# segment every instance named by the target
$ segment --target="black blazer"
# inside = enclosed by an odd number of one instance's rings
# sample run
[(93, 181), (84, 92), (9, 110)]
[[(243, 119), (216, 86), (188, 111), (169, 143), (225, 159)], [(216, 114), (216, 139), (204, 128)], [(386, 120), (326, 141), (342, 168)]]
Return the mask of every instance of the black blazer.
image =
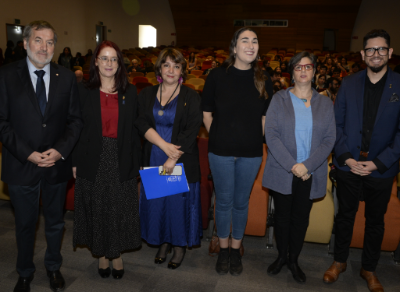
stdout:
[[(77, 166), (77, 175), (91, 181), (94, 181), (97, 173), (102, 149), (102, 125), (101, 114), (100, 93), (99, 89), (90, 90), (82, 84), (79, 84), (80, 101), (84, 126), (78, 142), (73, 153), (73, 166)], [(117, 140), (120, 177), (121, 182), (134, 178), (139, 174), (139, 170), (141, 150), (141, 144), (137, 129), (134, 126), (134, 122), (137, 118), (138, 112), (137, 91), (135, 86), (129, 85), (125, 93), (118, 92), (119, 107)]]
[[(178, 98), (176, 111), (171, 139), (171, 143), (175, 145), (181, 146), (180, 150), (185, 152), (176, 163), (183, 163), (186, 175), (189, 183), (197, 182), (201, 180), (199, 161), (199, 152), (197, 142), (197, 137), (202, 121), (201, 99), (197, 92), (185, 86), (181, 86)], [(159, 85), (145, 88), (139, 93), (139, 117), (136, 121), (135, 124), (142, 136), (152, 127), (156, 131), (155, 120), (153, 114), (153, 110)], [(145, 139), (143, 147), (143, 153), (142, 166), (149, 166), (151, 150), (153, 144)]]
[[(75, 75), (70, 71), (54, 63), (50, 63), (50, 83), (47, 106), (44, 116), (42, 116), (27, 65), (27, 58), (0, 68), (0, 141), (3, 145), (2, 162), (2, 180), (8, 184), (23, 185), (32, 185), (43, 178), (51, 184), (55, 184), (67, 181), (72, 177), (71, 159), (70, 155), (79, 137), (82, 126), (79, 103), (79, 97)], [(55, 149), (66, 159), (57, 161), (53, 167), (43, 168), (26, 160), (34, 151), (43, 152), (51, 148)]]

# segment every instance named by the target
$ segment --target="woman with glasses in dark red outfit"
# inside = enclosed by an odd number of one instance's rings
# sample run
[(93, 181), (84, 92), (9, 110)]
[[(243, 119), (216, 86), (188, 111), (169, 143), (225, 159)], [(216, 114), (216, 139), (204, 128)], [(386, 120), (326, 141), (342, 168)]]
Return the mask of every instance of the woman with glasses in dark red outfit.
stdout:
[(81, 108), (84, 125), (80, 138), (73, 153), (73, 172), (76, 179), (75, 192), (75, 212), (73, 245), (87, 245), (94, 256), (99, 257), (98, 272), (102, 278), (110, 277), (111, 272), (108, 261), (112, 259), (112, 274), (115, 279), (123, 278), (124, 270), (121, 253), (125, 251), (135, 249), (141, 246), (138, 200), (137, 178), (139, 172), (141, 144), (139, 135), (134, 125), (138, 110), (137, 92), (135, 86), (128, 83), (127, 75), (121, 52), (116, 44), (110, 41), (104, 41), (95, 48), (90, 65), (90, 78), (86, 85), (80, 85)]

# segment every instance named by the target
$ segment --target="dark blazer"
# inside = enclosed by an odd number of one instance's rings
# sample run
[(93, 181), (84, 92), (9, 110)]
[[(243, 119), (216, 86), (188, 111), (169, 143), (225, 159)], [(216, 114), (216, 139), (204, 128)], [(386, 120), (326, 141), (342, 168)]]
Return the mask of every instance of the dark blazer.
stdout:
[[(73, 166), (77, 166), (77, 175), (94, 182), (97, 173), (102, 149), (102, 125), (101, 114), (100, 89), (89, 90), (84, 84), (79, 84), (80, 101), (84, 126), (78, 142), (73, 153)], [(125, 93), (119, 92), (118, 95), (119, 104), (118, 123), (117, 140), (118, 148), (118, 157), (121, 182), (134, 178), (139, 174), (139, 170), (141, 150), (141, 144), (137, 129), (133, 126), (138, 114), (137, 90), (135, 86), (129, 85)]]
[[(51, 184), (55, 184), (67, 181), (72, 177), (71, 161), (70, 154), (78, 139), (82, 126), (79, 103), (79, 97), (75, 75), (71, 71), (50, 62), (50, 83), (47, 106), (44, 116), (42, 116), (28, 70), (27, 58), (0, 68), (0, 141), (3, 145), (2, 162), (2, 180), (8, 184), (23, 185), (31, 185), (43, 178)], [(43, 152), (51, 148), (55, 149), (66, 159), (57, 161), (54, 166), (47, 168), (42, 168), (26, 160), (34, 151)]]
[[(295, 134), (295, 113), (290, 94), (291, 87), (285, 90), (281, 90), (274, 95), (266, 115), (265, 126), (265, 135), (268, 148), (268, 154), (263, 177), (263, 186), (283, 194), (291, 194), (293, 175), (290, 170), (297, 162), (297, 150)], [(332, 101), (327, 97), (320, 94), (314, 89), (311, 101), (311, 106), (313, 125), (310, 155), (308, 159), (302, 162), (313, 176), (310, 195), (310, 199), (315, 199), (325, 196), (327, 180), (327, 159), (334, 146), (335, 140), (335, 121)]]
[[(400, 143), (400, 75), (394, 72), (388, 66), (388, 74), (379, 106), (370, 143), (369, 151), (367, 160), (372, 161), (377, 158), (388, 169), (382, 173), (374, 170), (371, 174), (372, 177), (385, 178), (394, 177), (399, 171)], [(363, 110), (364, 94), (365, 82), (367, 70), (362, 71), (344, 78), (335, 102), (335, 111), (337, 135), (335, 147), (335, 156), (333, 161), (336, 167), (344, 171), (350, 171), (349, 167), (343, 164), (345, 159), (342, 155), (350, 152), (353, 158), (358, 161), (360, 156), (360, 150), (362, 138)]]
[[(171, 140), (171, 144), (181, 146), (180, 150), (185, 152), (176, 163), (183, 163), (186, 175), (189, 183), (200, 181), (201, 177), (200, 175), (199, 152), (197, 142), (197, 137), (202, 121), (201, 99), (197, 92), (185, 86), (181, 86), (178, 98), (176, 111)], [(153, 114), (153, 110), (159, 85), (148, 87), (142, 90), (139, 95), (139, 117), (135, 124), (142, 136), (152, 127), (156, 131), (155, 120)], [(145, 139), (143, 147), (143, 155), (142, 166), (149, 166), (151, 150), (153, 144)]]

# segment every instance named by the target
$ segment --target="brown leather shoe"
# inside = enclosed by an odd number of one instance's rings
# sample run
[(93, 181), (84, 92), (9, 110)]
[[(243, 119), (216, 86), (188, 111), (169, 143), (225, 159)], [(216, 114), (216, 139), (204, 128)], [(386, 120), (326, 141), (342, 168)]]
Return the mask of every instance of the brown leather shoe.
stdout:
[(368, 287), (371, 292), (384, 292), (383, 286), (382, 286), (377, 277), (375, 272), (373, 272), (367, 271), (362, 268), (360, 272), (360, 276), (365, 280), (366, 280)]
[(325, 273), (323, 277), (324, 284), (325, 283), (330, 284), (336, 281), (337, 281), (338, 278), (340, 273), (345, 272), (347, 267), (347, 263), (342, 263), (335, 261), (334, 261), (332, 265), (330, 267)]

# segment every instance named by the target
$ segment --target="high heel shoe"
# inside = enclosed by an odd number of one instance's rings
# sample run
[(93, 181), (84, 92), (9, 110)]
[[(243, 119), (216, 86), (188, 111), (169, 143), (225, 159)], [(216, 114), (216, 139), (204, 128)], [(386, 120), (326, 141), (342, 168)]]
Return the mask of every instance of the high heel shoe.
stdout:
[[(161, 245), (155, 257), (155, 261), (154, 259), (155, 264), (161, 264), (165, 262), (166, 260), (166, 255), (171, 252), (171, 245), (170, 243), (166, 243)], [(161, 257), (160, 254), (161, 256), (162, 248), (166, 246), (165, 257)]]
[[(185, 256), (186, 251), (186, 247), (177, 247), (182, 249), (183, 249), (183, 253), (181, 261), (178, 263), (176, 263), (172, 262), (172, 258), (171, 260), (168, 264), (168, 268), (171, 269), (177, 269), (181, 264)], [(176, 247), (174, 247), (174, 253), (173, 258), (175, 255), (175, 249)]]
[(107, 278), (109, 277), (111, 273), (111, 269), (108, 267), (105, 269), (98, 268), (98, 272), (101, 277), (103, 278)]
[[(98, 270), (99, 275), (103, 278), (108, 278), (110, 276), (111, 272), (111, 271), (110, 267), (108, 267), (104, 269), (99, 267)], [(100, 258), (99, 259), (99, 265), (100, 267), (100, 262), (104, 257)], [(108, 262), (106, 263), (109, 263), (108, 259), (104, 259)]]
[[(113, 266), (112, 275), (114, 279), (121, 279), (123, 277), (124, 273), (124, 268), (123, 268), (119, 270), (114, 269), (114, 268)], [(122, 259), (121, 257), (121, 260), (123, 263)]]

